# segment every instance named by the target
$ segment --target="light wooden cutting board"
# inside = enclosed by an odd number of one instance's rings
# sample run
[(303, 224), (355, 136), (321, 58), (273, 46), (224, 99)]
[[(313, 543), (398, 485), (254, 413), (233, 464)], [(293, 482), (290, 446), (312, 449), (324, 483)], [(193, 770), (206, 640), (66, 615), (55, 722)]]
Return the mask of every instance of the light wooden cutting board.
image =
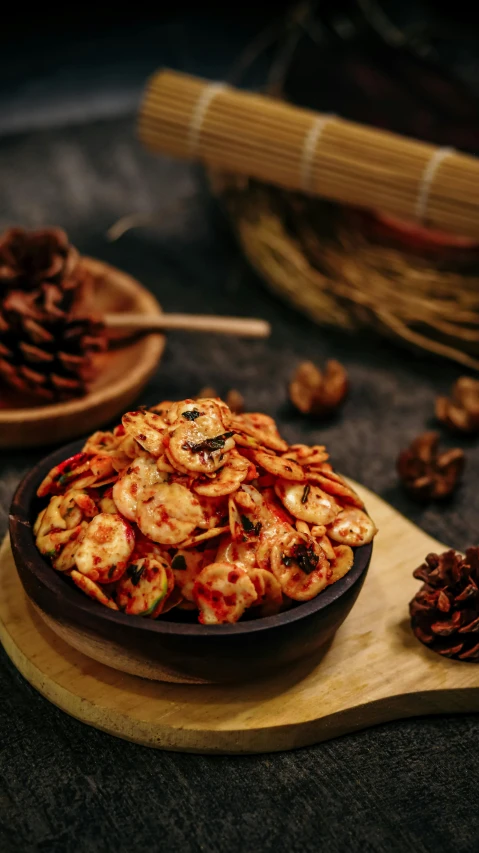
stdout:
[(442, 712), (469, 712), (479, 710), (479, 665), (445, 659), (426, 649), (414, 638), (409, 626), (408, 603), (420, 584), (412, 576), (413, 569), (421, 563), (428, 552), (446, 549), (375, 495), (356, 485), (379, 529), (369, 573), (356, 605), (320, 660), (307, 661), (271, 679), (240, 686), (181, 685), (152, 682), (108, 668), (76, 652), (50, 631), (26, 600), (15, 569), (8, 538), (0, 549), (0, 637), (10, 658), (23, 675), (45, 697), (71, 715), (108, 733), (152, 747), (193, 752), (240, 753), (278, 751), (306, 745), (393, 719)]

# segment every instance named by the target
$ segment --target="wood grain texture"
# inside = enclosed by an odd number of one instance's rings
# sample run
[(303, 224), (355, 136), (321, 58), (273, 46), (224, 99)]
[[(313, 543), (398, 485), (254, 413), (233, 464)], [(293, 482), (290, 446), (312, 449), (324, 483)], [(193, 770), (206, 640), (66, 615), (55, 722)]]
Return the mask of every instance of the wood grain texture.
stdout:
[[(5, 392), (0, 403), (0, 448), (14, 448), (39, 446), (63, 442), (80, 435), (93, 431), (125, 410), (141, 391), (155, 370), (164, 348), (165, 340), (160, 333), (129, 340), (120, 346), (112, 346), (107, 353), (98, 356), (98, 374), (91, 386), (90, 392), (84, 397), (58, 404), (25, 406), (18, 394)], [(95, 306), (99, 313), (114, 312), (118, 314), (132, 312), (149, 316), (162, 313), (156, 298), (135, 279), (120, 270), (101, 261), (83, 257), (83, 261), (93, 275), (95, 284)]]
[(442, 659), (416, 642), (409, 628), (407, 604), (418, 585), (410, 573), (429, 551), (445, 547), (414, 526), (386, 503), (362, 487), (357, 487), (380, 528), (369, 574), (355, 607), (320, 660), (303, 664), (266, 681), (237, 686), (161, 684), (127, 675), (92, 661), (66, 644), (50, 631), (25, 599), (13, 562), (8, 540), (4, 541), (0, 554), (0, 636), (10, 658), (27, 680), (47, 698), (72, 716), (111, 734), (152, 747), (193, 752), (246, 753), (285, 750), (323, 740), (392, 719), (431, 713), (479, 711), (479, 669), (472, 664)]

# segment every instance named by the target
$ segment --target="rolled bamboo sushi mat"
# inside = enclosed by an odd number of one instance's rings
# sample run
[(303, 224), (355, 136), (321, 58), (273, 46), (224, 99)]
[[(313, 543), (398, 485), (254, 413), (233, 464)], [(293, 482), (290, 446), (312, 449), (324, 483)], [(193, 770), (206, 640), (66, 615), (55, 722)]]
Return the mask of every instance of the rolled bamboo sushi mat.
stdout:
[(301, 191), (345, 204), (377, 209), (447, 231), (479, 238), (479, 160), (474, 157), (350, 122), (333, 115), (324, 115), (258, 94), (238, 90), (221, 83), (214, 83), (165, 69), (154, 76), (147, 87), (140, 113), (139, 129), (141, 140), (153, 150), (184, 158), (196, 159), (211, 167), (254, 178), (287, 189)]

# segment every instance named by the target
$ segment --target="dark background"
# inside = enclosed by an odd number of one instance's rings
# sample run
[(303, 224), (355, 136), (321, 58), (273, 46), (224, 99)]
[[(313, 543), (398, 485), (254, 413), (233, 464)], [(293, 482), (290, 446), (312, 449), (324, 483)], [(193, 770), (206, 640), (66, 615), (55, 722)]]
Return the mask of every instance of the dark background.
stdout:
[[(209, 77), (226, 77), (240, 51), (272, 21), (267, 11), (249, 9), (198, 12), (196, 4), (175, 5), (153, 18), (137, 3), (134, 12), (88, 5), (59, 13), (43, 8), (30, 16), (12, 9), (2, 33), (0, 113), (0, 227), (16, 222), (33, 227), (53, 223), (64, 226), (80, 250), (112, 262), (135, 275), (155, 292), (165, 309), (264, 316), (274, 324), (271, 340), (254, 342), (171, 334), (165, 355), (141, 402), (191, 395), (208, 383), (222, 393), (235, 386), (245, 395), (248, 407), (272, 413), (289, 441), (326, 441), (338, 468), (373, 489), (440, 540), (458, 548), (477, 543), (479, 450), (475, 440), (460, 440), (468, 455), (464, 483), (456, 497), (444, 507), (417, 508), (398, 488), (393, 463), (400, 448), (431, 423), (435, 394), (446, 391), (459, 372), (454, 365), (412, 353), (370, 334), (347, 335), (317, 327), (272, 296), (241, 258), (225, 218), (207, 193), (202, 175), (191, 165), (145, 154), (135, 139), (134, 116), (144, 78), (157, 66), (166, 64)], [(243, 757), (207, 757), (162, 753), (117, 740), (70, 719), (33, 691), (2, 653), (0, 657), (0, 849), (6, 853), (163, 850), (200, 851), (384, 851), (478, 851), (479, 819), (477, 808), (479, 723), (474, 715), (402, 721), (287, 754)], [(288, 407), (285, 385), (295, 366), (306, 357), (320, 363), (329, 357), (338, 357), (350, 371), (352, 391), (342, 413), (326, 426), (302, 419)], [(19, 479), (46, 451), (6, 452), (0, 458), (0, 532), (4, 532), (11, 493)], [(105, 232), (120, 216), (137, 211), (153, 213), (156, 224), (109, 245)], [(388, 77), (395, 62), (365, 33), (361, 59)], [(263, 79), (273, 56), (267, 51), (248, 78), (257, 83)], [(472, 98), (476, 78), (470, 67), (459, 83)], [(453, 9), (441, 4), (462, 27), (464, 4), (455, 2)], [(466, 56), (457, 46), (447, 73), (459, 79), (457, 57)], [(336, 3), (333, 11), (350, 14), (349, 4)], [(339, 58), (338, 42), (327, 41), (328, 49)], [(417, 15), (416, 6), (391, 6)], [(286, 83), (298, 89), (297, 76)]]

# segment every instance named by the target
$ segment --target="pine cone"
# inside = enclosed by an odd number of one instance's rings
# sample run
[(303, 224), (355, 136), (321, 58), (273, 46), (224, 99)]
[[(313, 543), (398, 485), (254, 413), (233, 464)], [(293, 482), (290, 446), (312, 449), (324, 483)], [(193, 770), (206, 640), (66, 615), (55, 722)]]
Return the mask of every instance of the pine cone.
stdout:
[(468, 433), (479, 432), (479, 381), (468, 377), (461, 377), (453, 384), (451, 398), (443, 397), (437, 398), (435, 409), (437, 419), (453, 430)]
[(289, 392), (290, 400), (297, 409), (304, 414), (310, 414), (317, 417), (326, 417), (338, 408), (345, 398), (348, 390), (348, 379), (346, 370), (340, 363), (334, 360), (328, 360), (324, 373), (317, 368), (312, 362), (307, 361), (300, 364), (295, 373), (289, 386)]
[(92, 283), (91, 276), (81, 263), (77, 251), (69, 245), (67, 235), (60, 228), (28, 233), (19, 227), (7, 231), (0, 239), (0, 377), (24, 393), (53, 401), (84, 395), (88, 382), (93, 376), (93, 353), (105, 348), (106, 339), (101, 323), (81, 313)]
[(466, 550), (465, 557), (451, 550), (440, 555), (434, 554), (428, 555), (424, 564), (414, 571), (414, 577), (423, 581), (423, 585), (409, 604), (412, 630), (417, 638), (434, 651), (445, 656), (462, 660), (479, 661), (479, 548), (473, 547)]
[(438, 452), (439, 434), (435, 432), (426, 432), (417, 437), (411, 444), (409, 448), (400, 452), (396, 465), (398, 473), (405, 487), (415, 499), (426, 501), (445, 498), (451, 494), (457, 485), (463, 471), (465, 460), (463, 451), (459, 448)]

